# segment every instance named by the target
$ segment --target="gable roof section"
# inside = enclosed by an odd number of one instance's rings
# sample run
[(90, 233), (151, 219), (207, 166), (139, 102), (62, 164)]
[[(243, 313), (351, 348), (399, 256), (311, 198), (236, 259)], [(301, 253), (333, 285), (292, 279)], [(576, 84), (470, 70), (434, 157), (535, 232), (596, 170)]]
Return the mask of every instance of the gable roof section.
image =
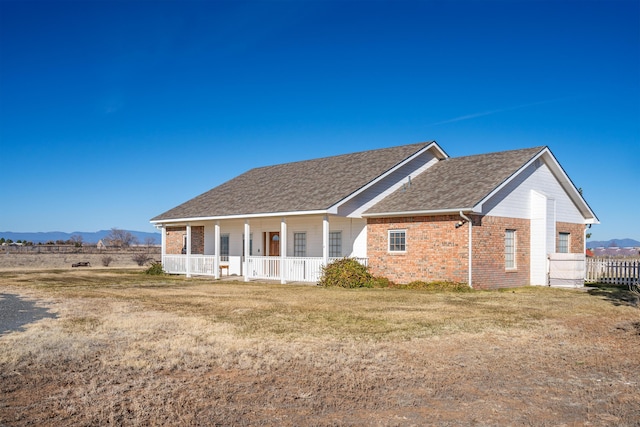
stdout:
[(252, 169), (152, 219), (151, 222), (155, 222), (235, 216), (246, 216), (263, 214), (320, 211), (325, 210), (353, 194), (410, 157), (430, 146), (434, 146), (440, 150), (434, 142), (420, 143), (368, 151)]
[(377, 216), (390, 215), (398, 213), (415, 213), (469, 211), (506, 182), (525, 165), (543, 151), (546, 147), (535, 147), (526, 149), (515, 150), (447, 159), (439, 162), (417, 177), (413, 179), (409, 188), (398, 190), (365, 212), (363, 216)]

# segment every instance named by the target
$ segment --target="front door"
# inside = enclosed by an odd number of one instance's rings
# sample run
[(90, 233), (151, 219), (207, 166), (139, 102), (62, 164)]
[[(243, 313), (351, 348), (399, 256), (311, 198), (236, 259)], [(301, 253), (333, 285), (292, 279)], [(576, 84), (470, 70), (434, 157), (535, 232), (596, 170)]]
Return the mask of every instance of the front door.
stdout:
[(280, 232), (269, 232), (269, 256), (280, 256)]

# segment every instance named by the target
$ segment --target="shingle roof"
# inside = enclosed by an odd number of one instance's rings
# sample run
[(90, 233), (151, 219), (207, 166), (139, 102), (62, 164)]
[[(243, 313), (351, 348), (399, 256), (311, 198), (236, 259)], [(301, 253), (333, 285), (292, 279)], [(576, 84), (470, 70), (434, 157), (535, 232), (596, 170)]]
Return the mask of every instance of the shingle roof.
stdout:
[(364, 215), (403, 212), (433, 211), (473, 207), (546, 147), (536, 147), (525, 149), (508, 151), (446, 159), (439, 162), (412, 180), (410, 187), (406, 189), (401, 188), (366, 211)]
[(426, 142), (421, 143), (355, 153), (252, 169), (152, 219), (154, 221), (188, 218), (194, 218), (286, 212), (324, 210), (338, 202), (430, 144)]

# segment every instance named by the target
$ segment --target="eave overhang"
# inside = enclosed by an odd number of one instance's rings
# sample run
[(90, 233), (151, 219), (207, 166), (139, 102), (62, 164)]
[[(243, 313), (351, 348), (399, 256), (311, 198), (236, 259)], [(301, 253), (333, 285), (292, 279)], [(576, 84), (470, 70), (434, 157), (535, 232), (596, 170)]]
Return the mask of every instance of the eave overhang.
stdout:
[(507, 185), (525, 169), (537, 161), (544, 161), (579, 211), (580, 211), (585, 220), (585, 224), (600, 224), (598, 219), (578, 190), (548, 147), (544, 147), (539, 153), (534, 156), (527, 162), (482, 199), (472, 209), (477, 212), (482, 212), (484, 203), (488, 201), (492, 197)]
[(459, 215), (460, 212), (472, 214), (477, 214), (481, 212), (469, 207), (462, 208), (454, 208), (450, 209), (430, 210), (407, 211), (395, 212), (386, 212), (376, 213), (362, 214), (362, 217), (370, 218), (391, 217), (421, 216), (425, 216), (446, 215), (452, 214)]
[(274, 218), (309, 215), (320, 215), (329, 214), (328, 210), (315, 210), (311, 211), (278, 212), (268, 213), (261, 213), (243, 214), (220, 216), (197, 217), (179, 218), (170, 219), (152, 220), (149, 222), (155, 225), (170, 224), (196, 222), (209, 221), (224, 220), (245, 219), (249, 220), (253, 218)]

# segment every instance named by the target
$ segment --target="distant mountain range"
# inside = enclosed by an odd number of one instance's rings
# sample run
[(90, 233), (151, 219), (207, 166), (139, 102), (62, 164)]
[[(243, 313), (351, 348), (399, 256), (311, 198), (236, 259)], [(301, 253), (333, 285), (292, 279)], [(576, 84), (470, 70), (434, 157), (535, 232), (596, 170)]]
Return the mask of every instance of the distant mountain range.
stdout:
[(616, 246), (621, 248), (628, 247), (640, 247), (640, 241), (635, 240), (633, 239), (626, 238), (622, 239), (613, 239), (606, 241), (587, 241), (586, 248), (595, 248), (602, 247), (607, 248), (612, 246)]
[[(72, 236), (81, 236), (84, 243), (96, 243), (100, 240), (105, 238), (110, 232), (110, 230), (102, 230), (95, 232), (74, 232), (70, 233), (53, 231), (55, 232), (4, 232), (0, 231), (0, 237), (6, 240), (10, 239), (15, 242), (18, 240), (25, 241), (30, 241), (36, 244), (60, 240), (65, 241), (69, 240)], [(156, 245), (161, 243), (161, 234), (157, 233), (126, 230), (136, 237), (141, 244), (145, 243), (148, 238), (153, 238)]]

